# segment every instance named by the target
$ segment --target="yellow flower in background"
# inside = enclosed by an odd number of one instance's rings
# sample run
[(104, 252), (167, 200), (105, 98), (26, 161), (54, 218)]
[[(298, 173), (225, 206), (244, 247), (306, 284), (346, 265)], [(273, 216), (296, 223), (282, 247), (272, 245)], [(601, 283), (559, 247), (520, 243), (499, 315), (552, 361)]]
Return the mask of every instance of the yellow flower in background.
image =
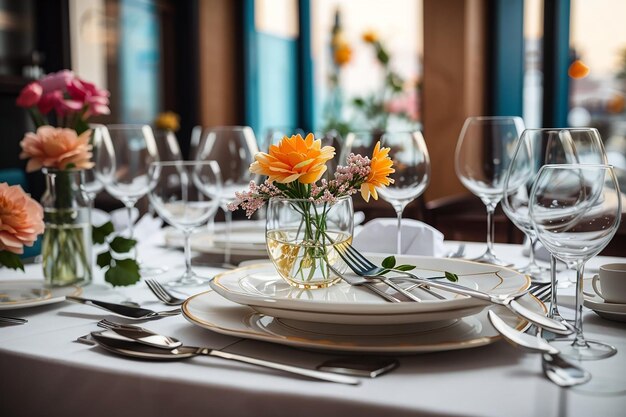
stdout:
[(378, 33), (373, 30), (367, 30), (369, 31), (364, 32), (362, 36), (363, 41), (367, 43), (374, 43), (378, 41)]
[(166, 111), (159, 114), (155, 120), (155, 124), (156, 128), (161, 129), (175, 131), (179, 130), (180, 126), (180, 119), (178, 114), (174, 112), (170, 111)]
[(303, 139), (300, 134), (289, 137), (285, 136), (277, 145), (271, 145), (267, 153), (260, 152), (255, 157), (255, 162), (249, 167), (252, 173), (268, 176), (268, 181), (286, 184), (297, 180), (303, 184), (312, 184), (319, 180), (327, 169), (326, 162), (333, 158), (336, 150), (330, 146), (321, 147), (321, 140), (315, 140), (314, 135), (310, 133)]
[(575, 60), (570, 66), (568, 70), (568, 74), (571, 78), (576, 79), (581, 79), (585, 77), (589, 74), (590, 70), (588, 66), (584, 64), (581, 60)]
[(334, 60), (337, 65), (342, 66), (350, 62), (352, 55), (352, 50), (348, 43), (341, 43), (334, 48)]
[(380, 148), (380, 142), (377, 142), (372, 155), (370, 167), (370, 172), (366, 181), (361, 186), (360, 191), (363, 198), (366, 202), (369, 202), (370, 194), (376, 201), (378, 198), (376, 187), (387, 186), (395, 181), (387, 176), (395, 172), (396, 171), (392, 167), (393, 163), (388, 155), (391, 148)]

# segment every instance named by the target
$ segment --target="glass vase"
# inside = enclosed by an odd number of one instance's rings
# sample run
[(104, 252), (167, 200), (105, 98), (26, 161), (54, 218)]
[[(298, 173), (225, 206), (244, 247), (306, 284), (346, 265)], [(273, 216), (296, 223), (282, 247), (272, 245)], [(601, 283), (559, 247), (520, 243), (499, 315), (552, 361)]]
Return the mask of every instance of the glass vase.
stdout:
[(351, 198), (345, 197), (333, 202), (322, 202), (318, 203), (303, 199), (272, 198), (268, 205), (266, 225), (266, 243), (269, 256), (279, 275), (294, 287), (309, 289), (324, 288), (336, 283), (340, 279), (337, 273), (342, 274), (348, 269), (341, 260), (336, 247), (345, 243), (351, 244), (353, 231), (353, 208)]
[(43, 172), (46, 177), (46, 189), (41, 201), (44, 211), (45, 230), (42, 245), (43, 269), (46, 285), (53, 287), (72, 285), (86, 285), (92, 281), (92, 245), (90, 212), (88, 199), (81, 186), (84, 180), (84, 172), (80, 170), (53, 170), (44, 168)]

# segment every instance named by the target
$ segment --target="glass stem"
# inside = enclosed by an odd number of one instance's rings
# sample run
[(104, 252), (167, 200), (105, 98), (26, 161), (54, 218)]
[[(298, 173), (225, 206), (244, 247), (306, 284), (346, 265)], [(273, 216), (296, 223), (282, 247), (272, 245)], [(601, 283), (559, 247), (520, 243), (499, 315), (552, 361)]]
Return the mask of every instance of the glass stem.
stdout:
[(494, 233), (495, 228), (494, 227), (494, 215), (495, 209), (497, 204), (490, 203), (486, 205), (487, 213), (487, 249), (486, 254), (493, 256), (493, 244), (495, 236)]
[(530, 236), (528, 236), (529, 241), (530, 245), (529, 250), (529, 265), (534, 266), (536, 265), (535, 254), (535, 249), (536, 239), (534, 239)]
[(193, 276), (191, 261), (191, 246), (190, 242), (191, 232), (185, 229), (184, 234), (184, 247), (185, 265), (185, 269), (184, 278), (188, 278)]
[(397, 221), (397, 254), (400, 255), (402, 254), (402, 234), (401, 223), (402, 219), (403, 207), (396, 207)]
[(582, 318), (583, 300), (583, 289), (584, 281), (583, 283), (584, 263), (579, 261), (576, 266), (576, 294), (575, 303), (576, 301), (575, 320), (576, 335), (572, 345), (578, 347), (586, 347), (587, 343), (584, 338), (583, 333), (583, 322)]
[(134, 204), (130, 203), (129, 202), (126, 206), (128, 216), (128, 220), (129, 238), (133, 240), (134, 234), (134, 223), (132, 217), (133, 210)]
[(232, 213), (228, 208), (223, 211), (225, 212), (226, 232), (226, 241), (225, 254), (225, 258), (224, 262), (227, 264), (231, 264), (231, 243), (232, 221)]
[(550, 309), (548, 313), (548, 317), (553, 318), (561, 318), (560, 312), (558, 311), (557, 296), (558, 279), (556, 267), (557, 265), (557, 260), (555, 256), (551, 255), (550, 260), (551, 292), (550, 305)]

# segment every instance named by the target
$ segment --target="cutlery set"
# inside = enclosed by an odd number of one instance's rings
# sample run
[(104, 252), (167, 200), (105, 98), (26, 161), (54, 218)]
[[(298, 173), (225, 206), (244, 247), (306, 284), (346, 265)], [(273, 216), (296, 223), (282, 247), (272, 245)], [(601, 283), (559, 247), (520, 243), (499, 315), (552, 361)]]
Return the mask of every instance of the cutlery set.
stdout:
[[(539, 329), (536, 337), (519, 331), (511, 327), (493, 311), (488, 311), (488, 319), (496, 330), (511, 344), (529, 351), (541, 353), (543, 373), (558, 386), (567, 387), (587, 382), (592, 377), (588, 372), (562, 358), (558, 350), (541, 337), (541, 329), (560, 335), (572, 334), (573, 328), (568, 323), (551, 319), (522, 306), (517, 300), (529, 291), (505, 295), (488, 293), (453, 283), (426, 279), (405, 271), (394, 271), (404, 276), (381, 277), (380, 273), (385, 271), (371, 262), (350, 245), (338, 245), (338, 252), (346, 264), (357, 275), (337, 274), (350, 285), (362, 286), (389, 302), (396, 303), (402, 302), (405, 297), (414, 302), (422, 302), (411, 291), (419, 289), (443, 297), (431, 290), (436, 289), (475, 298), (496, 305), (504, 306)], [(331, 382), (358, 385), (360, 380), (335, 373), (309, 369), (225, 352), (206, 347), (184, 346), (181, 341), (169, 336), (162, 335), (141, 327), (102, 320), (97, 324), (107, 330), (91, 333), (91, 340), (106, 350), (124, 356), (157, 360), (179, 360), (201, 355), (237, 361)], [(180, 308), (163, 311), (156, 311), (68, 295), (67, 300), (100, 308), (121, 316), (137, 320), (152, 320), (181, 314)], [(168, 305), (180, 305), (186, 300), (174, 296), (155, 280), (147, 280), (148, 287), (160, 301)], [(542, 300), (549, 296), (545, 286), (533, 286), (532, 293)], [(380, 287), (381, 283), (397, 290), (397, 294), (390, 294)], [(394, 280), (403, 280), (414, 283), (409, 287), (400, 287)]]

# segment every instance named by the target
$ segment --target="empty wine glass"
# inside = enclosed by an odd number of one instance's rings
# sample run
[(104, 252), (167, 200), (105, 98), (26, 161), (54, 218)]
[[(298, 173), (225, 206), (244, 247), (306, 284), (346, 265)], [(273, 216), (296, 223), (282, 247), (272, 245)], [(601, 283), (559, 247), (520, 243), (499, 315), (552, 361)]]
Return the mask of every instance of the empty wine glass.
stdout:
[(221, 186), (221, 179), (219, 165), (214, 161), (169, 161), (167, 162), (153, 162), (150, 166), (150, 178), (153, 185), (148, 195), (151, 203), (158, 214), (162, 219), (182, 232), (184, 236), (185, 270), (181, 277), (176, 280), (168, 282), (167, 285), (174, 286), (180, 286), (199, 285), (207, 282), (211, 278), (202, 278), (194, 273), (191, 266), (191, 256), (190, 237), (195, 229), (205, 224), (215, 213), (219, 204), (219, 190)]
[(232, 221), (232, 214), (227, 205), (235, 200), (235, 193), (246, 189), (256, 177), (248, 170), (258, 150), (256, 139), (252, 128), (245, 126), (226, 126), (207, 129), (202, 138), (198, 147), (196, 159), (201, 161), (213, 160), (218, 163), (222, 177), (222, 187), (209, 190), (212, 194), (219, 193), (220, 206), (225, 213), (226, 231), (225, 263), (230, 264), (230, 240)]
[(429, 155), (422, 134), (418, 131), (405, 132), (391, 132), (383, 134), (381, 141), (381, 146), (390, 148), (389, 155), (393, 162), (394, 173), (388, 175), (394, 181), (389, 186), (378, 189), (378, 192), (383, 199), (391, 204), (396, 212), (398, 221), (397, 226), (397, 254), (402, 254), (401, 224), (403, 211), (407, 204), (419, 197), (425, 191), (430, 179), (430, 164)]
[[(107, 155), (112, 153), (112, 144), (109, 136), (108, 131), (104, 125), (93, 124), (89, 126), (92, 131), (90, 143), (92, 146), (92, 156), (91, 160), (94, 164), (94, 167), (84, 170), (81, 187), (87, 198), (90, 208), (93, 209), (95, 199), (98, 193), (104, 189), (104, 184), (97, 174), (99, 167), (101, 171), (100, 177), (112, 175), (114, 168), (109, 163)], [(108, 166), (102, 166), (103, 163)]]
[(520, 136), (525, 127), (521, 117), (491, 116), (489, 117), (471, 117), (466, 119), (457, 143), (455, 154), (455, 167), (457, 175), (465, 187), (481, 199), (487, 209), (487, 248), (484, 254), (474, 260), (499, 265), (509, 264), (497, 258), (493, 251), (494, 229), (494, 221), (493, 216), (496, 206), (502, 198), (504, 181), (512, 156)]
[(588, 360), (606, 358), (616, 353), (615, 348), (602, 342), (586, 340), (583, 334), (582, 308), (583, 302), (583, 276), (585, 263), (600, 252), (612, 239), (618, 228), (621, 216), (621, 198), (617, 179), (611, 165), (588, 165), (563, 164), (559, 165), (546, 165), (541, 168), (531, 191), (529, 211), (533, 226), (540, 241), (552, 255), (564, 262), (576, 266), (576, 300), (575, 321), (576, 333), (573, 340), (555, 340), (550, 343), (557, 345), (563, 356), (579, 360)]
[[(150, 164), (159, 160), (157, 148), (152, 130), (149, 125), (107, 125), (107, 129), (112, 146), (106, 152), (102, 152), (96, 173), (98, 178), (104, 185), (107, 192), (123, 203), (127, 210), (129, 221), (129, 233), (131, 239), (134, 235), (134, 223), (132, 219), (132, 210), (138, 200), (149, 192), (151, 184), (149, 173)], [(147, 273), (151, 272), (142, 266), (142, 272)]]
[[(600, 136), (597, 130), (592, 128), (575, 128), (573, 129), (528, 129), (524, 131), (516, 148), (504, 182), (504, 190), (502, 204), (503, 210), (510, 220), (526, 235), (530, 242), (529, 259), (529, 264), (519, 269), (519, 271), (530, 275), (533, 281), (544, 282), (550, 280), (550, 270), (537, 264), (535, 260), (534, 248), (537, 241), (537, 237), (528, 214), (530, 191), (539, 170), (544, 165), (549, 164), (588, 163), (601, 164), (606, 163), (606, 156)], [(558, 314), (556, 302), (553, 302), (554, 314)], [(556, 288), (552, 292), (556, 297)]]

